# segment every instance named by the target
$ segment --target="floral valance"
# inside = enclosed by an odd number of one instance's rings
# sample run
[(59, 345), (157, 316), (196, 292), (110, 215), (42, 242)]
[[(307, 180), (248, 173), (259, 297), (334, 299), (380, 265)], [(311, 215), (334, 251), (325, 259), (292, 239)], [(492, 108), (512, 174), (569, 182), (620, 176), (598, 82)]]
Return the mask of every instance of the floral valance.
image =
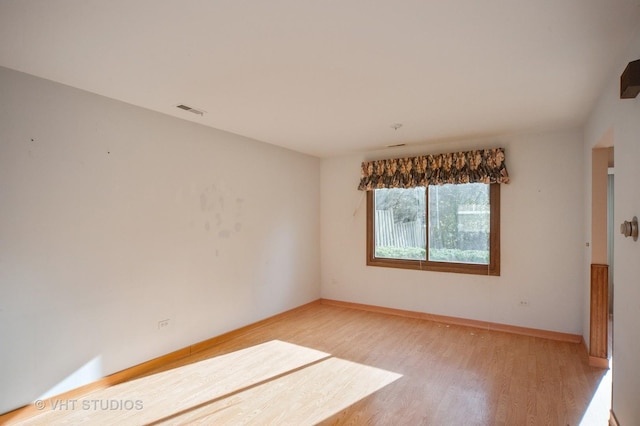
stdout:
[(503, 148), (479, 150), (384, 160), (362, 162), (362, 177), (358, 189), (366, 191), (381, 188), (409, 188), (419, 186), (450, 184), (477, 183), (509, 183), (509, 178), (505, 163), (505, 156)]

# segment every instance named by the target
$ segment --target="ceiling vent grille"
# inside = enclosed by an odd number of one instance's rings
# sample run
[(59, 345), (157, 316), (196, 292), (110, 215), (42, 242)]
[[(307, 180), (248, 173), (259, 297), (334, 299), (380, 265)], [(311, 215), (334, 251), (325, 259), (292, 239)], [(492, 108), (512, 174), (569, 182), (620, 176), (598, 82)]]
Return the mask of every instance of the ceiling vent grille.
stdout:
[(205, 111), (196, 109), (186, 105), (182, 104), (178, 105), (176, 107), (184, 110), (198, 115), (203, 116)]

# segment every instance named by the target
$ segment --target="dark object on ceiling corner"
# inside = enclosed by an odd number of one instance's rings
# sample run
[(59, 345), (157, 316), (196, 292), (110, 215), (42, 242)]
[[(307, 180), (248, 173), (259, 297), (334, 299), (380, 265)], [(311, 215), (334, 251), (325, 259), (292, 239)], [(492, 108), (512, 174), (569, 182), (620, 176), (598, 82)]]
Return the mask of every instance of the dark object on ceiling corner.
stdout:
[(640, 59), (629, 63), (620, 77), (620, 99), (631, 99), (636, 97), (640, 92)]

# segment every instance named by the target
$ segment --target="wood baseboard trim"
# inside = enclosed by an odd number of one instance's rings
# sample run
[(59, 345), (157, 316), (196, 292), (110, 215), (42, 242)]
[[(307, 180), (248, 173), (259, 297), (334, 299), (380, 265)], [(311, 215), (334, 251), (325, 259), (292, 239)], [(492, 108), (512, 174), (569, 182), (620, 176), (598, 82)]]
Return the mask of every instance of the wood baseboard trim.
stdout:
[(581, 343), (583, 339), (581, 335), (565, 333), (522, 327), (490, 322), (462, 318), (438, 315), (392, 308), (326, 299), (319, 299), (322, 304), (387, 314), (417, 319), (422, 319), (447, 324), (464, 326), (488, 330), (505, 332), (509, 333), (554, 340), (573, 343)]
[(620, 426), (620, 425), (614, 413), (613, 409), (610, 410), (609, 426)]
[(590, 355), (589, 358), (589, 365), (593, 367), (605, 369), (609, 369), (609, 361), (607, 358), (595, 357)]
[[(246, 332), (272, 323), (284, 317), (300, 312), (320, 303), (320, 298), (308, 303), (234, 330), (161, 356), (104, 377), (98, 380), (49, 398), (46, 400), (71, 400), (78, 399), (91, 392), (119, 384), (142, 375), (162, 366), (215, 346), (219, 344), (232, 339)], [(41, 413), (32, 403), (0, 415), (0, 425), (10, 422), (17, 422), (31, 418)]]

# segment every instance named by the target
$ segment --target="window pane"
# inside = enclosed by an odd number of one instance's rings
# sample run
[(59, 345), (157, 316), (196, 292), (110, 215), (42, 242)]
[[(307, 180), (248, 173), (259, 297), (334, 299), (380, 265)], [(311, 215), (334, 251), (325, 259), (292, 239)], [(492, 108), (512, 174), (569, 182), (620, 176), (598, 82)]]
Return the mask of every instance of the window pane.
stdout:
[(374, 191), (375, 205), (374, 231), (375, 239), (375, 257), (382, 258), (413, 260), (426, 260), (426, 227), (425, 223), (426, 215), (425, 204), (426, 200), (425, 187), (406, 189), (397, 188), (387, 189), (378, 189)]
[(468, 263), (485, 264), (489, 263), (490, 214), (489, 185), (480, 183), (453, 185), (429, 186), (429, 260), (434, 261)]

